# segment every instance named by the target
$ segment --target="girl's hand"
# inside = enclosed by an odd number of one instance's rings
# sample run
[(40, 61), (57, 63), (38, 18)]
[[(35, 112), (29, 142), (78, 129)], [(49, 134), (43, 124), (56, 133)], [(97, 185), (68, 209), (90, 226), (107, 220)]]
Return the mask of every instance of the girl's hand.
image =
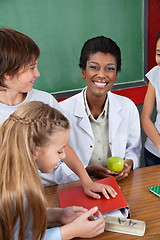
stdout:
[[(99, 212), (97, 207), (95, 207), (91, 209), (77, 218), (71, 223), (61, 227), (60, 229), (61, 233), (62, 239), (63, 240), (71, 239), (77, 237), (87, 238), (91, 238), (96, 236), (100, 234), (105, 231), (104, 230), (105, 224), (104, 219), (101, 213)], [(96, 219), (93, 218), (93, 214), (94, 216), (96, 213)]]
[(59, 221), (62, 225), (70, 223), (78, 217), (84, 213), (88, 211), (86, 208), (75, 206), (70, 206), (72, 207), (67, 207), (62, 209)]
[(100, 199), (102, 197), (97, 193), (102, 193), (106, 199), (110, 199), (110, 196), (114, 198), (115, 198), (117, 194), (116, 192), (111, 186), (102, 184), (95, 182), (91, 181), (91, 182), (84, 186), (84, 190), (87, 195), (91, 197), (96, 199)]

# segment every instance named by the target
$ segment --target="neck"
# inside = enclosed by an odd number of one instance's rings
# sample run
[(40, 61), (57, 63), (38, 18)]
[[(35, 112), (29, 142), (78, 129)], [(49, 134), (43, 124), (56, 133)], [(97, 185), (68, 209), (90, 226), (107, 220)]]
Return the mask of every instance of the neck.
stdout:
[(22, 93), (13, 91), (9, 89), (4, 90), (6, 91), (0, 91), (0, 102), (6, 105), (10, 106), (14, 106), (19, 104), (25, 100), (27, 93)]
[(106, 98), (108, 96), (98, 97), (93, 95), (87, 94), (87, 100), (89, 108), (94, 118), (97, 119), (99, 115), (100, 115), (103, 110), (105, 104)]

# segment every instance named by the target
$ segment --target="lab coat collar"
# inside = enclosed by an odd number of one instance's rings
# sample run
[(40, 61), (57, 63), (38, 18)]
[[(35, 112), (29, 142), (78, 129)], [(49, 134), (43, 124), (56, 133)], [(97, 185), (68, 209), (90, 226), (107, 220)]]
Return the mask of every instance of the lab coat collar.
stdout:
[[(109, 104), (109, 136), (112, 136), (112, 139), (108, 140), (112, 142), (112, 141), (116, 135), (116, 133), (118, 129), (122, 119), (120, 112), (121, 112), (122, 108), (121, 104), (117, 101), (117, 98), (115, 98), (115, 94), (108, 92)], [(79, 126), (84, 129), (87, 133), (93, 137), (93, 135), (92, 128), (85, 110), (85, 106), (84, 102), (83, 93), (84, 89), (78, 94), (76, 102), (75, 107), (74, 115), (79, 118)]]
[(108, 92), (109, 102), (109, 139), (110, 145), (112, 144), (113, 140), (116, 136), (116, 134), (118, 130), (120, 124), (122, 120), (121, 113), (122, 107), (119, 101), (118, 102), (116, 97), (115, 99), (115, 94), (114, 94), (110, 92)]
[(89, 121), (89, 119), (85, 110), (85, 107), (83, 95), (84, 89), (86, 89), (85, 87), (78, 95), (76, 102), (75, 107), (74, 115), (79, 118), (79, 126), (90, 135), (93, 137), (93, 133), (91, 125)]

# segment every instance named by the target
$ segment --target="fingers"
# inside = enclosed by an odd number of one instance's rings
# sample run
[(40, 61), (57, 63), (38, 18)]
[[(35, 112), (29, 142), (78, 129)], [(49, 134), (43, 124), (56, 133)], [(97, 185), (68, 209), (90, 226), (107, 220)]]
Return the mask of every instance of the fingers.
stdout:
[(119, 181), (126, 178), (127, 176), (128, 178), (128, 173), (126, 172), (124, 172), (115, 177), (117, 181)]
[[(104, 219), (102, 215), (98, 210), (98, 208), (97, 206), (92, 208), (91, 209), (82, 215), (81, 215), (80, 219), (81, 217), (82, 226), (83, 226), (81, 230), (81, 234), (78, 236), (82, 237), (86, 237), (89, 238), (94, 237), (100, 234), (105, 231), (104, 230), (105, 224)], [(95, 215), (96, 217), (96, 218), (94, 217)]]
[(104, 219), (100, 211), (99, 211), (97, 206), (92, 208), (88, 211), (89, 218), (88, 219), (93, 221), (94, 219), (94, 221), (98, 220), (98, 219), (102, 221), (103, 224), (104, 220)]
[(99, 185), (95, 185), (96, 187), (97, 188), (85, 191), (87, 195), (95, 199), (100, 199), (101, 197), (101, 195), (96, 192), (98, 192), (103, 194), (106, 199), (110, 199), (110, 196), (114, 198), (116, 197), (117, 193), (111, 186), (102, 184), (97, 184)]
[(95, 215), (97, 218), (101, 218), (104, 219), (104, 218), (101, 212), (98, 210)]
[(94, 224), (94, 232), (92, 236), (93, 237), (98, 235), (102, 233), (103, 231), (104, 233), (105, 223), (104, 219), (100, 211), (97, 211), (95, 215), (97, 217), (93, 219), (95, 220), (91, 222), (93, 223), (91, 224)]
[(102, 192), (104, 196), (106, 199), (110, 199), (110, 196), (114, 198), (117, 196), (117, 193), (111, 186), (105, 185), (105, 188), (102, 189)]
[(92, 216), (97, 213), (98, 209), (98, 207), (96, 206), (87, 211), (87, 213), (85, 213), (87, 217), (88, 214), (88, 217)]
[(83, 213), (88, 211), (89, 210), (83, 207), (77, 206), (72, 206), (72, 210), (75, 212), (82, 212)]
[(90, 197), (96, 199), (101, 199), (101, 196), (97, 193), (91, 191), (87, 191), (86, 194)]

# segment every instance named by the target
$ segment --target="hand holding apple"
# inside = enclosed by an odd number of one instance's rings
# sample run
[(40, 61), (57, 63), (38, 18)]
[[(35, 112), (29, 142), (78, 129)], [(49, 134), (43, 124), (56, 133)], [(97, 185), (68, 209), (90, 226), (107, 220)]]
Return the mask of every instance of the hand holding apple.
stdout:
[(124, 161), (123, 159), (119, 157), (116, 157), (112, 156), (114, 157), (109, 157), (107, 160), (107, 168), (112, 171), (117, 172), (123, 171), (122, 170), (124, 167)]

